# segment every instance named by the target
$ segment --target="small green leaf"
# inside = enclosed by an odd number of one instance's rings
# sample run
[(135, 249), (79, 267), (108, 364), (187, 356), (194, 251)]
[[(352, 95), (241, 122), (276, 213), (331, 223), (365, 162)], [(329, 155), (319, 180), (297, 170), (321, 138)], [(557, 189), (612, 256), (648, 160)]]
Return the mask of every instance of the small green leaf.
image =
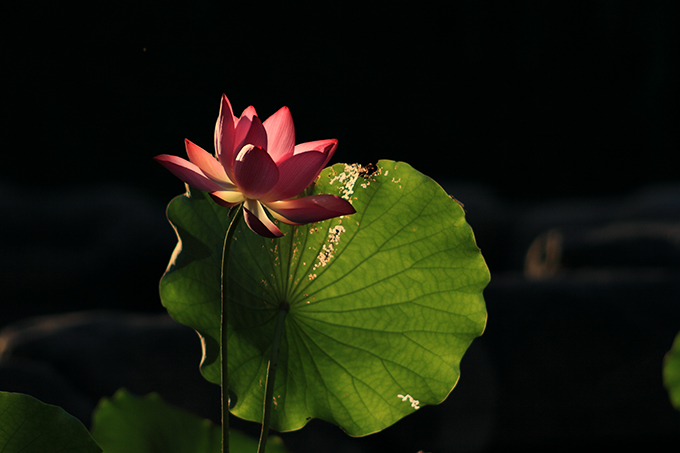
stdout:
[[(278, 223), (285, 236), (274, 240), (260, 237), (241, 224), (231, 247), (228, 286), (228, 361), (233, 413), (243, 418), (261, 422), (265, 377), (279, 307), (289, 307), (280, 351), (271, 427), (280, 431), (299, 429), (313, 416), (336, 424), (355, 437), (381, 430), (423, 406), (442, 402), (458, 382), (460, 360), (474, 338), (482, 334), (487, 318), (482, 292), (489, 280), (488, 271), (460, 205), (435, 182), (403, 162), (380, 161), (372, 172), (357, 165), (338, 164), (324, 170), (310, 190), (311, 194), (335, 194), (350, 200), (358, 213), (309, 225), (293, 226)], [(171, 201), (167, 215), (176, 230), (180, 241), (161, 283), (161, 299), (174, 319), (197, 330), (203, 339), (204, 353), (201, 369), (208, 381), (219, 383), (220, 268), (222, 244), (228, 221), (227, 209), (220, 207), (202, 192), (194, 190)]]
[(0, 392), (0, 453), (34, 453), (57, 452), (72, 453), (98, 453), (102, 451), (92, 438), (81, 422), (59, 407), (43, 403), (35, 398), (28, 395), (18, 393)]
[[(92, 435), (103, 448), (106, 453), (153, 453), (157, 452), (170, 453), (221, 453), (221, 428), (210, 421), (198, 417), (166, 403), (156, 394), (150, 394), (142, 398), (135, 397), (121, 388), (111, 399), (103, 399), (94, 413)], [(235, 453), (255, 453), (257, 449), (257, 441), (233, 429), (230, 433), (230, 452)], [(270, 453), (287, 453), (279, 437), (272, 437), (269, 441), (266, 451)]]
[(676, 409), (680, 411), (680, 333), (678, 333), (674, 341), (671, 349), (665, 356), (663, 368), (663, 378), (664, 384), (669, 393), (669, 396), (672, 404)]

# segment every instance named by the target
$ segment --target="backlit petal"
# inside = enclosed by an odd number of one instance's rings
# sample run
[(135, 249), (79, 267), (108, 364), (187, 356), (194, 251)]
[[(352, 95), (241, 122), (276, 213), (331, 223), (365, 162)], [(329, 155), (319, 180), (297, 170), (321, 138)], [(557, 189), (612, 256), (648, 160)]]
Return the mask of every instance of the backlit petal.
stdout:
[[(250, 143), (256, 146), (260, 146), (266, 149), (266, 132), (262, 126), (254, 107), (250, 106), (245, 109), (241, 116), (236, 123), (234, 146), (235, 148), (234, 159), (243, 146)], [(259, 139), (261, 143), (263, 137), (259, 137), (260, 134), (256, 134), (257, 130), (248, 138), (251, 129), (256, 120), (259, 124), (264, 136), (264, 144), (258, 143), (253, 143), (247, 140)]]
[(224, 207), (232, 207), (241, 203), (245, 200), (245, 199), (241, 193), (237, 191), (217, 191), (209, 194), (212, 199), (218, 204)]
[(249, 106), (245, 109), (244, 110), (239, 118), (241, 119), (243, 118), (247, 118), (251, 120), (252, 120), (253, 117), (258, 116), (254, 106), (250, 105), (252, 106)]
[(270, 211), (275, 218), (289, 224), (303, 224), (316, 222), (344, 215), (350, 215), (355, 213), (356, 211), (348, 201), (335, 195), (321, 194), (295, 199), (265, 203), (265, 205)]
[(288, 108), (284, 106), (262, 123), (267, 133), (267, 151), (275, 162), (279, 163), (282, 160), (293, 154), (295, 142), (294, 126), (291, 114)]
[(309, 142), (302, 143), (295, 145), (295, 154), (312, 150), (317, 150), (315, 151), (334, 153), (338, 143), (337, 139), (326, 139), (322, 140), (318, 140)]
[(285, 200), (298, 195), (313, 182), (323, 168), (326, 161), (326, 154), (315, 151), (310, 151), (289, 157), (282, 162), (278, 163), (279, 178), (278, 182), (271, 191), (261, 198), (262, 202)]
[(223, 166), (213, 156), (203, 149), (185, 138), (185, 143), (187, 154), (191, 162), (198, 166), (206, 176), (223, 186), (233, 186), (233, 184), (226, 174)]
[(219, 115), (216, 124), (214, 136), (216, 154), (219, 160), (223, 164), (233, 162), (235, 149), (234, 139), (235, 141), (235, 129), (236, 119), (233, 114), (233, 110), (227, 97), (223, 93), (221, 102)]
[(264, 149), (251, 145), (247, 145), (239, 152), (234, 164), (234, 180), (240, 190), (246, 198), (258, 199), (267, 193), (275, 186), (279, 179), (279, 172), (275, 163)]
[(241, 148), (246, 145), (250, 144), (256, 147), (259, 147), (267, 151), (268, 139), (266, 131), (259, 117), (255, 116), (252, 120), (250, 128), (246, 136), (241, 144), (240, 143)]
[(255, 200), (246, 200), (244, 207), (244, 219), (251, 230), (261, 236), (272, 238), (276, 238), (284, 235), (280, 230), (268, 217), (261, 204)]
[(298, 154), (312, 150), (321, 152), (325, 154), (326, 158), (322, 168), (326, 166), (332, 157), (337, 148), (338, 143), (337, 139), (328, 139), (322, 140), (302, 143), (295, 146), (294, 150), (294, 154)]
[(223, 190), (222, 186), (208, 178), (201, 170), (198, 166), (180, 157), (168, 155), (160, 155), (153, 158), (180, 179), (191, 186), (197, 189), (210, 192)]

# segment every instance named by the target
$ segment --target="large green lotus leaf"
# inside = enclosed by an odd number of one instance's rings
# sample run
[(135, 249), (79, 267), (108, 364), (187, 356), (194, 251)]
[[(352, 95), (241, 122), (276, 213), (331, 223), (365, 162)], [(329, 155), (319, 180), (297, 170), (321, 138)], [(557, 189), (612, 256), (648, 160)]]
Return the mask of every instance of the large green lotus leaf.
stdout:
[(99, 453), (103, 450), (94, 441), (83, 424), (60, 407), (46, 404), (31, 396), (19, 393), (0, 392), (0, 452), (7, 453), (36, 453), (53, 452), (76, 453)]
[[(373, 168), (342, 164), (324, 169), (308, 193), (336, 194), (351, 201), (357, 214), (301, 226), (278, 225), (286, 235), (278, 239), (263, 239), (241, 224), (235, 235), (229, 259), (228, 286), (228, 363), (232, 413), (246, 419), (261, 422), (264, 388), (276, 320), (280, 309), (289, 307), (281, 345), (274, 397), (273, 428), (280, 431), (300, 429), (313, 416), (336, 424), (355, 437), (382, 430), (422, 406), (442, 402), (458, 382), (460, 359), (474, 338), (482, 334), (487, 318), (482, 292), (489, 281), (489, 273), (461, 207), (436, 182), (402, 162), (381, 161)], [(169, 313), (178, 321), (196, 329), (202, 337), (204, 349), (201, 371), (210, 382), (219, 383), (220, 265), (224, 234), (229, 221), (227, 211), (193, 188), (186, 195), (175, 198), (168, 207), (168, 216), (180, 239), (161, 284), (161, 298)]]
[(667, 388), (672, 405), (678, 410), (680, 410), (680, 333), (678, 333), (674, 341), (671, 349), (665, 356), (663, 368), (663, 379), (665, 387)]
[[(111, 398), (102, 399), (93, 415), (92, 435), (103, 448), (106, 453), (221, 453), (221, 427), (171, 405), (162, 400), (158, 394), (150, 394), (143, 397), (135, 397), (122, 388)], [(240, 432), (232, 430), (230, 434), (230, 452), (235, 453), (256, 453), (258, 441)], [(270, 437), (265, 452), (272, 453), (287, 453), (280, 437)]]

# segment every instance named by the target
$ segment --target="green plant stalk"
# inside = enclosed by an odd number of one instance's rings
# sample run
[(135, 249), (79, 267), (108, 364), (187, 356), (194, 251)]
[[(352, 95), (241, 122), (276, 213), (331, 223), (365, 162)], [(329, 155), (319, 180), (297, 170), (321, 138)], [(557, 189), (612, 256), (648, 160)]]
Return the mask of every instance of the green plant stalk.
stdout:
[(233, 214), (233, 216), (226, 233), (223, 247), (221, 273), (221, 313), (220, 336), (221, 370), (221, 398), (222, 420), (222, 449), (223, 453), (229, 453), (229, 403), (228, 370), (227, 347), (227, 324), (228, 318), (227, 293), (228, 260), (230, 247), (236, 229), (243, 215), (242, 205), (240, 205)]
[(272, 407), (274, 388), (280, 348), (287, 314), (289, 310), (289, 305), (285, 302), (281, 304), (276, 323), (273, 341), (270, 353), (270, 358), (267, 370), (264, 401), (262, 426), (258, 448), (258, 453), (265, 453), (269, 429), (270, 421), (272, 413)]

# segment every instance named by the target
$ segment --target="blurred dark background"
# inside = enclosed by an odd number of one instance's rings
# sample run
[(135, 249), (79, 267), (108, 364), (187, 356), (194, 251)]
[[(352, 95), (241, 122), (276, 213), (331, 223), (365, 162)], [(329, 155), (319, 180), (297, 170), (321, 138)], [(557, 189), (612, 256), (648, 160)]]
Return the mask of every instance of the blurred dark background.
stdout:
[[(655, 368), (636, 381), (615, 381), (619, 391), (604, 403), (585, 391), (606, 388), (614, 370), (631, 369), (632, 354), (657, 367), (680, 325), (677, 282), (680, 268), (680, 195), (676, 154), (679, 149), (679, 3), (674, 1), (471, 1), (408, 3), (144, 1), (134, 2), (24, 2), (4, 17), (2, 103), (5, 159), (0, 168), (0, 253), (1, 327), (31, 316), (107, 308), (148, 314), (162, 312), (156, 287), (176, 241), (163, 213), (168, 200), (183, 192), (183, 184), (151, 159), (162, 152), (184, 156), (184, 137), (210, 150), (221, 93), (228, 95), (237, 113), (252, 104), (265, 119), (285, 104), (292, 109), (298, 142), (335, 137), (341, 142), (333, 162), (371, 163), (381, 159), (404, 160), (436, 180), (463, 202), (493, 277), (486, 294), (490, 317), (488, 330), (468, 354), (478, 385), (466, 394), (465, 359), (460, 387), (449, 398), (484, 415), (486, 425), (468, 451), (496, 445), (547, 445), (540, 442), (629, 443), (677, 437), (678, 414), (663, 407), (665, 395)], [(653, 409), (635, 404), (620, 395), (640, 395), (638, 384), (652, 389)], [(584, 422), (624, 413), (627, 418), (602, 424)], [(589, 374), (599, 376), (574, 390), (573, 383)], [(653, 427), (633, 430), (639, 416)], [(592, 371), (608, 357), (610, 368)], [(570, 390), (552, 399), (567, 384)]]
[(159, 153), (182, 153), (185, 136), (209, 149), (221, 94), (226, 92), (238, 113), (252, 103), (265, 118), (283, 105), (291, 107), (300, 141), (336, 137), (341, 141), (336, 161), (372, 162), (382, 158), (406, 160), (434, 178), (479, 180), (508, 197), (561, 196), (571, 194), (618, 193), (655, 180), (676, 178), (676, 168), (667, 160), (678, 145), (678, 90), (677, 1), (498, 2), (473, 1), (408, 5), (274, 2), (168, 2), (27, 3), (8, 21), (11, 32), (5, 42), (5, 127), (14, 153), (32, 156), (19, 167), (2, 165), (3, 181), (59, 186), (122, 180), (161, 199), (176, 194), (176, 185), (150, 158)]

